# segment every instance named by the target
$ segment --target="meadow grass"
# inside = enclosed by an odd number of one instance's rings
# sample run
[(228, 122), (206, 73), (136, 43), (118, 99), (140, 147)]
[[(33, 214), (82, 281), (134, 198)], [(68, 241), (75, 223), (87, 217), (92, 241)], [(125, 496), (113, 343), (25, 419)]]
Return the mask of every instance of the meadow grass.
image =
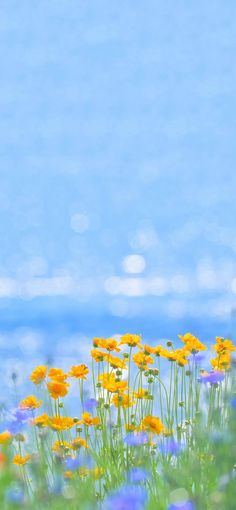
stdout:
[[(236, 505), (236, 402), (234, 346), (231, 340), (217, 337), (212, 349), (212, 358), (206, 371), (204, 357), (207, 347), (191, 333), (180, 336), (183, 346), (175, 350), (172, 342), (154, 347), (144, 344), (139, 335), (126, 334), (117, 339), (94, 338), (91, 353), (91, 362), (88, 366), (82, 363), (72, 366), (67, 373), (56, 367), (39, 366), (29, 375), (34, 392), (21, 400), (17, 407), (2, 406), (0, 420), (0, 495), (1, 509), (23, 508), (37, 510), (76, 509), (133, 510), (234, 510)], [(72, 410), (68, 413), (70, 390), (75, 394)]]

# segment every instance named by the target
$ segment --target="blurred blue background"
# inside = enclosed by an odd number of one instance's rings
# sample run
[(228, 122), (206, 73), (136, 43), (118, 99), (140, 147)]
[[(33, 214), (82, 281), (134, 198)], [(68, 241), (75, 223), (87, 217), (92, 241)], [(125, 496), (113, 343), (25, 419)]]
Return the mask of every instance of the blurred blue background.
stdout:
[(65, 355), (81, 352), (90, 336), (114, 335), (128, 331), (142, 334), (150, 341), (173, 337), (190, 329), (204, 340), (212, 340), (216, 334), (233, 334), (236, 287), (235, 174), (235, 125), (236, 39), (235, 30), (236, 4), (234, 0), (189, 2), (185, 0), (111, 1), (50, 0), (37, 2), (2, 0), (0, 7), (0, 48), (1, 56), (0, 91), (0, 173), (0, 334), (1, 356), (8, 367), (16, 366), (19, 356), (30, 360), (44, 354)]

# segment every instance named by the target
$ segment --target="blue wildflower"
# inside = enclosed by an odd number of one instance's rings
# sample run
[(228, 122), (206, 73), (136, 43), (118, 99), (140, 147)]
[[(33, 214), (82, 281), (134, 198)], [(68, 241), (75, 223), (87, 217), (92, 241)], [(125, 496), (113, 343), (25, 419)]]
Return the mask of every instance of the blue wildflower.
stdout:
[(134, 483), (144, 482), (147, 480), (148, 476), (146, 470), (139, 468), (135, 467), (137, 468), (133, 468), (128, 472), (128, 476), (129, 482)]
[(184, 447), (185, 446), (181, 443), (172, 438), (168, 438), (166, 442), (159, 445), (159, 448), (160, 452), (167, 455), (168, 454), (175, 456), (176, 456), (181, 452)]
[(235, 409), (236, 409), (236, 396), (232, 397), (232, 398), (230, 402), (232, 408)]
[(136, 433), (129, 433), (126, 437), (125, 435), (124, 441), (127, 445), (132, 446), (137, 446), (142, 445), (148, 442), (148, 436), (146, 432), (140, 432)]
[(10, 418), (6, 423), (6, 427), (9, 432), (14, 435), (22, 432), (22, 431), (27, 425), (30, 418), (32, 414), (29, 410), (17, 408), (10, 413)]
[(173, 503), (168, 506), (168, 510), (195, 510), (195, 506), (193, 502), (189, 500), (187, 501), (181, 501)]
[(136, 486), (128, 485), (124, 485), (118, 490), (106, 499), (104, 510), (141, 510), (145, 509), (147, 498), (147, 493), (146, 488), (135, 485)]
[(216, 384), (224, 380), (224, 373), (220, 371), (214, 371), (210, 372), (202, 372), (204, 373), (200, 374), (200, 378), (198, 380), (199, 382), (204, 383)]
[(74, 471), (79, 467), (80, 463), (80, 461), (78, 457), (75, 458), (69, 457), (65, 460), (65, 466), (66, 470)]
[(97, 408), (98, 404), (98, 401), (97, 400), (93, 398), (90, 398), (84, 401), (84, 410), (88, 412), (92, 412), (93, 410)]
[(15, 486), (11, 487), (6, 491), (5, 496), (7, 502), (12, 504), (23, 505), (25, 501), (25, 494), (23, 488), (22, 488), (19, 486)]

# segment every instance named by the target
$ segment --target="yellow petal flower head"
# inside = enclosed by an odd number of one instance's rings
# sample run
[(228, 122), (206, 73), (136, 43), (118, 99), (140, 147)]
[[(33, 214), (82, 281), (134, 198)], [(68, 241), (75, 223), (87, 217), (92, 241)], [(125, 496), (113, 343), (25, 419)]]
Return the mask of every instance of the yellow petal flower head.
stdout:
[(224, 354), (228, 352), (232, 352), (236, 350), (236, 348), (233, 344), (231, 340), (222, 338), (223, 337), (216, 337), (216, 345), (213, 346), (213, 350), (214, 350), (219, 354)]
[(57, 399), (60, 397), (65, 397), (68, 393), (69, 384), (64, 382), (61, 382), (57, 380), (52, 380), (51, 382), (47, 383), (47, 387), (50, 395), (53, 399)]
[(66, 441), (60, 441), (58, 440), (54, 442), (52, 446), (52, 451), (56, 452), (58, 454), (63, 454), (65, 451), (70, 449), (71, 447), (70, 443)]
[(141, 347), (141, 337), (140, 335), (132, 334), (127, 333), (127, 334), (122, 335), (120, 339), (120, 345), (124, 344), (129, 346), (130, 347), (134, 347), (138, 346)]
[(80, 364), (82, 365), (72, 366), (70, 372), (69, 371), (69, 376), (77, 379), (86, 379), (86, 375), (89, 373), (89, 369), (88, 368), (85, 364)]
[(55, 416), (49, 418), (48, 423), (50, 428), (55, 431), (62, 431), (71, 429), (75, 424), (74, 419), (70, 417), (63, 417)]
[(133, 399), (127, 394), (124, 393), (120, 394), (114, 394), (111, 400), (112, 404), (116, 407), (121, 407), (125, 408), (132, 407), (135, 403)]
[(111, 338), (106, 339), (104, 338), (95, 338), (93, 341), (94, 348), (95, 347), (97, 347), (105, 349), (110, 352), (113, 351), (119, 352), (120, 350), (119, 346), (118, 348), (118, 343), (115, 339)]
[(20, 401), (20, 405), (19, 403), (21, 409), (26, 409), (33, 410), (40, 407), (42, 405), (42, 401), (37, 399), (34, 395), (29, 395), (24, 399)]
[(152, 354), (156, 354), (156, 348), (154, 347), (152, 347), (146, 344), (145, 343), (142, 347), (144, 354), (148, 355)]
[(32, 418), (31, 424), (35, 426), (41, 427), (45, 427), (48, 426), (48, 421), (49, 419), (47, 414), (45, 413), (41, 415), (33, 419)]
[(97, 417), (92, 417), (90, 413), (88, 412), (84, 412), (82, 415), (82, 421), (81, 419), (78, 423), (84, 424), (86, 426), (92, 426), (92, 425), (96, 426), (100, 424), (100, 419), (97, 415)]
[(74, 450), (77, 450), (82, 447), (86, 449), (88, 448), (88, 444), (86, 440), (78, 436), (73, 440), (71, 444), (71, 448)]
[(186, 333), (185, 335), (178, 335), (180, 339), (184, 342), (189, 352), (193, 353), (197, 353), (198, 351), (205, 350), (207, 349), (205, 345), (196, 337), (190, 333)]
[(231, 364), (231, 357), (230, 352), (225, 352), (227, 353), (221, 354), (210, 360), (210, 362), (214, 370), (218, 370), (222, 371), (227, 370), (230, 368)]
[(127, 367), (126, 363), (124, 359), (121, 359), (115, 356), (109, 355), (107, 358), (107, 360), (112, 368), (119, 369), (126, 369)]
[(47, 372), (47, 366), (43, 365), (39, 365), (33, 370), (30, 376), (31, 381), (36, 385), (40, 384), (41, 383), (45, 380)]
[(127, 390), (128, 388), (127, 381), (119, 380), (121, 381), (111, 380), (110, 381), (106, 381), (102, 384), (105, 390), (106, 389), (108, 391), (112, 393), (121, 393)]
[(108, 354), (103, 352), (96, 349), (92, 349), (90, 352), (91, 356), (96, 362), (100, 362), (107, 359)]
[(165, 428), (159, 417), (156, 417), (149, 415), (145, 417), (144, 417), (141, 423), (142, 428), (143, 428), (155, 434), (161, 434), (163, 431), (164, 433)]
[(138, 399), (148, 399), (149, 395), (149, 391), (145, 389), (139, 388), (138, 388), (136, 392), (133, 392), (133, 396)]
[(6, 430), (1, 433), (0, 434), (0, 445), (6, 444), (9, 443), (12, 437), (11, 433), (10, 432)]
[(64, 382), (66, 381), (68, 376), (64, 372), (61, 368), (52, 368), (49, 370), (48, 377), (51, 379), (56, 380), (60, 382)]
[(140, 369), (147, 370), (149, 364), (153, 364), (154, 362), (153, 358), (151, 356), (147, 355), (142, 352), (138, 352), (134, 354), (132, 358), (134, 362)]
[(21, 466), (24, 465), (30, 460), (31, 456), (31, 455), (28, 454), (24, 456), (22, 456), (18, 454), (14, 456), (13, 460), (13, 464)]

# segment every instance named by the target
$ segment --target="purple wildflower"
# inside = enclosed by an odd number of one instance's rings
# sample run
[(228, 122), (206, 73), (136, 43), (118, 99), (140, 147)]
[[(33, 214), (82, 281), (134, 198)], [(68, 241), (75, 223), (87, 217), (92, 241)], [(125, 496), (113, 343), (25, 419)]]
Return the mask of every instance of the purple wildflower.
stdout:
[(204, 383), (216, 384), (224, 380), (224, 373), (219, 371), (214, 371), (210, 372), (205, 372), (201, 374), (200, 373), (200, 377), (198, 380), (199, 382)]
[(168, 506), (168, 510), (195, 510), (195, 506), (193, 502), (189, 500), (187, 501), (181, 501), (173, 503)]
[(130, 433), (125, 436), (124, 441), (127, 445), (132, 446), (137, 446), (142, 445), (148, 442), (148, 436), (146, 432), (139, 432), (137, 433)]
[(25, 494), (23, 488), (16, 486), (12, 486), (14, 487), (11, 487), (6, 491), (5, 496), (8, 503), (19, 505), (23, 505), (25, 502)]
[(172, 438), (168, 438), (166, 442), (159, 445), (159, 449), (162, 454), (177, 456), (182, 450), (184, 447), (185, 446), (181, 443)]
[(235, 396), (233, 397), (232, 398), (230, 402), (232, 408), (235, 409), (236, 409), (236, 397)]
[(104, 510), (144, 510), (146, 505), (147, 497), (147, 493), (144, 487), (140, 487), (136, 485), (134, 486), (128, 485), (124, 485), (118, 490), (106, 499)]
[(84, 405), (84, 410), (90, 412), (91, 412), (95, 409), (97, 408), (98, 404), (97, 400), (93, 398), (88, 398), (90, 399), (85, 400)]
[(17, 408), (10, 413), (10, 418), (7, 422), (6, 425), (7, 431), (8, 429), (10, 433), (14, 435), (15, 434), (21, 433), (22, 431), (27, 425), (32, 413), (29, 410)]
[(146, 470), (139, 468), (136, 467), (131, 469), (128, 474), (128, 478), (130, 483), (135, 483), (144, 482), (147, 480), (148, 476)]
[(65, 460), (65, 466), (66, 470), (74, 471), (79, 467), (80, 463), (80, 461), (78, 457), (75, 458), (69, 457)]

